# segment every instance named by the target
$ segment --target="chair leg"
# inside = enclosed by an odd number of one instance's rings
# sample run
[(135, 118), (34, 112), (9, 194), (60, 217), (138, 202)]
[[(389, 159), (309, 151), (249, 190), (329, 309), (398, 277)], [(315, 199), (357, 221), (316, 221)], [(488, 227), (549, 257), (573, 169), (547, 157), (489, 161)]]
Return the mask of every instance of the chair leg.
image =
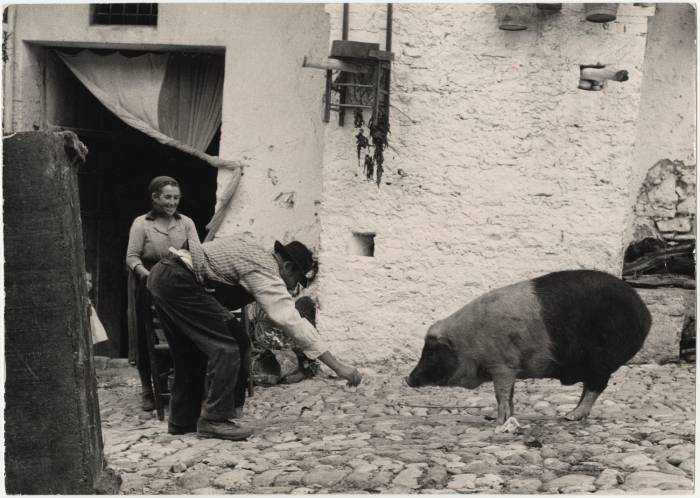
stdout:
[(162, 397), (162, 393), (160, 381), (160, 371), (158, 365), (155, 348), (155, 333), (153, 329), (153, 318), (152, 302), (150, 294), (147, 289), (144, 288), (143, 316), (145, 317), (145, 327), (149, 360), (151, 367), (151, 372), (154, 394), (154, 402), (156, 409), (158, 420), (164, 420), (164, 407)]
[(249, 332), (250, 324), (246, 310), (246, 306), (241, 307), (241, 322), (243, 330), (245, 334), (245, 339), (247, 342), (246, 354), (241, 359), (246, 372), (248, 372), (248, 382), (247, 389), (249, 398), (254, 396), (254, 385), (252, 367), (252, 343)]
[(153, 355), (150, 359), (151, 368), (152, 374), (154, 394), (154, 402), (156, 409), (158, 420), (164, 420), (164, 407), (161, 386), (160, 382), (161, 382), (160, 376), (158, 373), (158, 368), (157, 361), (154, 360), (155, 352), (152, 348), (148, 353)]

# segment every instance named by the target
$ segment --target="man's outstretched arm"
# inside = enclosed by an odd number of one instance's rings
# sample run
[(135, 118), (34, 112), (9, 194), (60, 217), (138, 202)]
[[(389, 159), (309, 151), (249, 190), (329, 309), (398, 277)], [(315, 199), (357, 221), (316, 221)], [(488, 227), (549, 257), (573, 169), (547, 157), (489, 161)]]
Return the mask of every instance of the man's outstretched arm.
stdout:
[(292, 338), (310, 359), (318, 359), (328, 366), (340, 377), (348, 380), (349, 385), (356, 386), (361, 382), (362, 376), (356, 368), (346, 365), (333, 356), (328, 350), (327, 345), (313, 325), (299, 314), (289, 293), (281, 278), (267, 280), (265, 287), (260, 285), (258, 279), (244, 279), (240, 281), (256, 299), (271, 320), (277, 324), (286, 334)]

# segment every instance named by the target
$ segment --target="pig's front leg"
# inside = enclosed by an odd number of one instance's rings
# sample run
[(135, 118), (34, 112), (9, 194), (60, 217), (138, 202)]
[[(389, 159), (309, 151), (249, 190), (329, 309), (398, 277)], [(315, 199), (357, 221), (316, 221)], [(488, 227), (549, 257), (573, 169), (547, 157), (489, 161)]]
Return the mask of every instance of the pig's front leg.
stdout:
[(498, 407), (497, 410), (497, 423), (500, 425), (504, 424), (507, 419), (513, 415), (513, 401), (514, 385), (516, 377), (514, 372), (506, 367), (500, 367), (492, 371), (492, 375), (496, 397)]

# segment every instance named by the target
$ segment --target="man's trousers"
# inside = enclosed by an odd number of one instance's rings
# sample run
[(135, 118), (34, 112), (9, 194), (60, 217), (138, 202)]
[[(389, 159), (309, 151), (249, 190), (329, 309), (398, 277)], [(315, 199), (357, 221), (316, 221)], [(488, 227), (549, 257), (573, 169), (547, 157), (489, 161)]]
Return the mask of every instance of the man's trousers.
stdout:
[[(188, 427), (195, 425), (200, 416), (212, 420), (226, 420), (234, 417), (235, 408), (243, 406), (245, 398), (246, 377), (241, 371), (241, 352), (236, 337), (244, 333), (231, 313), (197, 282), (192, 272), (174, 255), (163, 259), (152, 268), (147, 285), (153, 297), (155, 307), (169, 343), (174, 367), (174, 383), (171, 394), (169, 422), (177, 426)], [(205, 375), (208, 386), (205, 393)]]

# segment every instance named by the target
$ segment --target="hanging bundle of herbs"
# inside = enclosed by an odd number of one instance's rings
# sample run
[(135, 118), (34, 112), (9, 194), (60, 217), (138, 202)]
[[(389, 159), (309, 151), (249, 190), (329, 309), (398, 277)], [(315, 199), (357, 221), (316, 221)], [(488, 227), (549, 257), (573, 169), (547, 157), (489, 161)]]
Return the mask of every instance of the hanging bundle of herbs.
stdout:
[[(354, 122), (355, 128), (360, 129), (355, 137), (356, 139), (358, 162), (359, 167), (362, 153), (365, 150), (363, 169), (366, 178), (370, 180), (374, 177), (379, 187), (383, 173), (384, 154), (384, 150), (388, 144), (389, 124), (388, 117), (385, 112), (379, 111), (375, 116), (374, 112), (367, 124), (369, 137), (364, 134), (363, 126), (365, 126), (363, 111), (360, 109), (356, 109), (354, 115)], [(372, 148), (372, 153), (368, 152)]]

